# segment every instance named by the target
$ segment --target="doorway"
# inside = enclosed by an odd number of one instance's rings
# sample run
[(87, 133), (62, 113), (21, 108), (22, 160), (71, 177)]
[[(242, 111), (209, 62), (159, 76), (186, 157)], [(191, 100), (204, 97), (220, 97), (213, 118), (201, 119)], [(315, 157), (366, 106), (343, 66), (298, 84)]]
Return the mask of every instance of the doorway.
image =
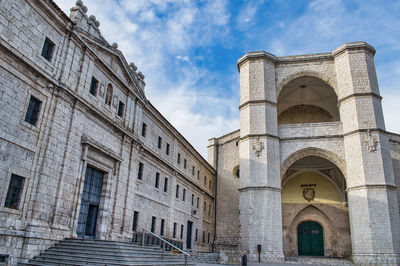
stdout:
[(80, 238), (90, 238), (94, 239), (96, 234), (96, 228), (97, 220), (99, 209), (101, 193), (103, 181), (104, 173), (93, 168), (87, 165), (86, 171), (81, 201), (77, 230), (77, 236)]
[(299, 256), (324, 256), (323, 228), (319, 223), (310, 221), (302, 222), (298, 227), (298, 250)]
[(188, 220), (187, 227), (187, 236), (186, 247), (187, 249), (191, 249), (192, 247), (192, 232), (193, 222), (189, 221)]

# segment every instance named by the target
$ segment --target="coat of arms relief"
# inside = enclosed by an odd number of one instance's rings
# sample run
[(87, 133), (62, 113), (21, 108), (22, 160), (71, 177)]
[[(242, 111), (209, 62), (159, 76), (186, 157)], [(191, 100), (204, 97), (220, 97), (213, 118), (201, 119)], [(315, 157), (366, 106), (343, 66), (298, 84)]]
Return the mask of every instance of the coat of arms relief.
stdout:
[(301, 186), (303, 189), (303, 195), (304, 199), (310, 202), (315, 199), (315, 189), (316, 185), (314, 184), (302, 184)]

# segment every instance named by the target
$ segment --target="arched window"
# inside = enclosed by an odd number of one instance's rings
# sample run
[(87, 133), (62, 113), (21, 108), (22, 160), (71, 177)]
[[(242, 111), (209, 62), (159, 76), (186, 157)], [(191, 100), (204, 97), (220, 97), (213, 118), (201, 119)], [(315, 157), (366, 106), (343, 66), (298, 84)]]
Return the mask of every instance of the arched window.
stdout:
[(110, 106), (112, 102), (113, 92), (113, 88), (111, 84), (108, 84), (106, 93), (105, 102), (106, 104)]

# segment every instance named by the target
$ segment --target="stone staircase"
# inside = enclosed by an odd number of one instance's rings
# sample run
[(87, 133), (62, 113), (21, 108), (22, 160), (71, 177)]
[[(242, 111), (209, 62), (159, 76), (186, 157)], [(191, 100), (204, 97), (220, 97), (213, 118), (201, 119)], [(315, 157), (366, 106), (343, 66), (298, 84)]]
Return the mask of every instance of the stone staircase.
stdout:
[(342, 265), (351, 266), (355, 265), (349, 260), (336, 258), (316, 257), (301, 256), (297, 257), (285, 257), (285, 263), (290, 264), (300, 264), (305, 265), (303, 264), (312, 265)]
[[(31, 260), (27, 263), (19, 263), (19, 265), (104, 265), (102, 266), (123, 265), (161, 266), (172, 265), (181, 266), (185, 265), (184, 255), (178, 255), (172, 254), (171, 251), (164, 251), (164, 255), (162, 259), (162, 251), (160, 247), (155, 245), (149, 246), (142, 246), (128, 242), (114, 241), (98, 240), (76, 239), (67, 239), (60, 242), (55, 245)], [(195, 264), (189, 256), (187, 265), (195, 266)]]
[(191, 258), (195, 261), (199, 263), (206, 263), (219, 264), (219, 255), (215, 253), (201, 252), (199, 252), (196, 254), (191, 255)]

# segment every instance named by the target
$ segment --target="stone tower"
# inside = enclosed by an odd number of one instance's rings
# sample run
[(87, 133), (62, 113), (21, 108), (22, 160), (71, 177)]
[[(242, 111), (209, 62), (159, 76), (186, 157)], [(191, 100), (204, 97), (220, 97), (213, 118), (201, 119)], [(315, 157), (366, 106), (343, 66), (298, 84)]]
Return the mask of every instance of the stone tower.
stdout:
[[(343, 205), (350, 224), (351, 254), (354, 262), (367, 264), (381, 262), (392, 264), (399, 264), (400, 236), (399, 210), (395, 180), (400, 178), (393, 170), (391, 148), (389, 141), (390, 135), (385, 128), (374, 62), (375, 48), (364, 42), (346, 43), (330, 53), (283, 57), (277, 57), (265, 52), (253, 52), (245, 54), (237, 63), (240, 74), (240, 131), (238, 156), (240, 164), (239, 207), (240, 246), (243, 253), (247, 253), (250, 261), (283, 261), (285, 236), (283, 232), (281, 192), (283, 179), (288, 175), (287, 170), (297, 160), (306, 156), (319, 156), (336, 165), (343, 175)], [(334, 105), (326, 108), (333, 118), (327, 122), (303, 121), (304, 124), (281, 125), (278, 121), (283, 112), (279, 105), (280, 94), (292, 81), (299, 80), (305, 83), (297, 88), (308, 87), (307, 80), (318, 80), (332, 90), (332, 94), (319, 97), (320, 102), (334, 94)], [(303, 109), (310, 104), (312, 96), (305, 95), (304, 102), (299, 105)], [(317, 89), (313, 88), (309, 95), (318, 94)], [(321, 105), (308, 110), (324, 109)], [(337, 115), (328, 108), (336, 109)], [(296, 239), (297, 235), (291, 235)]]

